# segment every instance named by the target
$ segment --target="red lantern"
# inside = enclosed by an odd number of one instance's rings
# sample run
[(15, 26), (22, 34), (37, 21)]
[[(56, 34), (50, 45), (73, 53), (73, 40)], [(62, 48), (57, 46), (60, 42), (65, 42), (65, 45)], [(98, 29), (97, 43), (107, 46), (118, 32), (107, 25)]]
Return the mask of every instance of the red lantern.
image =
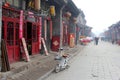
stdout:
[(10, 7), (10, 5), (7, 1), (4, 5), (6, 7)]

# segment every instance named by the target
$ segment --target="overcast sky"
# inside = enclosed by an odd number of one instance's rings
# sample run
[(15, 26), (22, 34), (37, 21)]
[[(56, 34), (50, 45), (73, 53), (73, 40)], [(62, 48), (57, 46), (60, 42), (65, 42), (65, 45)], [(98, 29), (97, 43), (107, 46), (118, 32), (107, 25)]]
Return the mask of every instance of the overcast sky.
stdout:
[(120, 19), (120, 0), (73, 0), (73, 1), (76, 5), (76, 6), (82, 10), (83, 10), (83, 11), (85, 15), (85, 17), (87, 21), (87, 25), (93, 27), (93, 30), (92, 31), (96, 33), (99, 33), (103, 31), (104, 30), (105, 30), (111, 25), (119, 21)]

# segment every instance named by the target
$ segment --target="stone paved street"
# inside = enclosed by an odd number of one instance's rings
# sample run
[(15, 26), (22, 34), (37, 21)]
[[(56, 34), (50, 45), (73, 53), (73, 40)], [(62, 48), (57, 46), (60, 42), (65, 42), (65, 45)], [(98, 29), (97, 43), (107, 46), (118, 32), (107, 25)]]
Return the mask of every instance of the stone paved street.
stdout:
[(53, 73), (47, 78), (45, 79), (48, 80), (120, 80), (120, 46), (116, 45), (112, 45), (111, 43), (105, 42), (100, 42), (98, 46), (94, 45), (94, 43), (91, 43), (84, 48), (79, 54), (70, 61), (70, 68), (67, 70), (57, 73)]

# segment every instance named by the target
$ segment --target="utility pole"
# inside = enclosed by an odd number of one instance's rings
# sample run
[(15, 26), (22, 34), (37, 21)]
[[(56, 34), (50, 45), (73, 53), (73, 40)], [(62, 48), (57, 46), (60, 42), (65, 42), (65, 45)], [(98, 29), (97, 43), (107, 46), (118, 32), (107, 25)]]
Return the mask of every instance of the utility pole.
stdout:
[(0, 0), (0, 72), (1, 70), (1, 65), (2, 67), (1, 58), (1, 42), (2, 30), (2, 0)]
[(62, 46), (63, 38), (63, 29), (62, 16), (62, 12), (65, 6), (64, 4), (60, 10), (60, 49), (62, 49), (63, 45)]

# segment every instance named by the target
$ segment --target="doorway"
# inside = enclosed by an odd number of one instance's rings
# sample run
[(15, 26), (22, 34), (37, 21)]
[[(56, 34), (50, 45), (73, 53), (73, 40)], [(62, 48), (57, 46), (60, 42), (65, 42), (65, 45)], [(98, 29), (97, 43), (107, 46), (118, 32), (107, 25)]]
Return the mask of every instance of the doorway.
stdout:
[(27, 39), (26, 43), (27, 41), (27, 46), (29, 54), (30, 55), (32, 55), (32, 23), (28, 22), (27, 21), (27, 25), (26, 29), (27, 27), (26, 31), (27, 35), (26, 33), (27, 37), (27, 38), (26, 41)]

